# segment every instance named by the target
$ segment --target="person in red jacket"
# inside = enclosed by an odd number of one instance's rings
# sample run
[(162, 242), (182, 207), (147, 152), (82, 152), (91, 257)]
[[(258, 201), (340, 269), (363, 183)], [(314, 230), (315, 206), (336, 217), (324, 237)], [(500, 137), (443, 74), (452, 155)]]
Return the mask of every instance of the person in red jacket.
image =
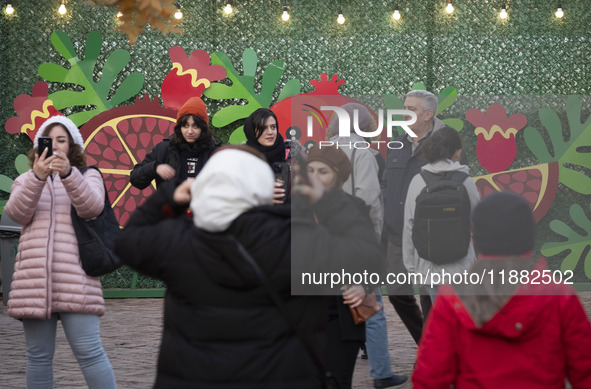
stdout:
[(530, 253), (534, 245), (535, 227), (529, 204), (520, 196), (507, 192), (499, 192), (485, 197), (473, 212), (473, 236), (479, 259), (467, 274), (477, 274), (483, 278), (477, 282), (451, 286), (442, 286), (429, 317), (419, 347), (417, 361), (412, 380), (414, 389), (449, 389), (451, 384), (455, 389), (516, 388), (522, 389), (539, 388), (565, 388), (565, 378), (569, 381), (573, 389), (591, 388), (591, 324), (573, 288), (560, 283), (560, 272), (549, 271), (543, 258), (535, 264)]

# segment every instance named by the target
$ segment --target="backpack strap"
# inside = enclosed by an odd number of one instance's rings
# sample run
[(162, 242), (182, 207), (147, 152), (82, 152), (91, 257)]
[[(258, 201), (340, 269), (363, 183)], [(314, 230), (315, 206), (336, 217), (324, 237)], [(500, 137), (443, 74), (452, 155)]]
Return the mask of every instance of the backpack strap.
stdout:
[(437, 173), (430, 172), (425, 170), (421, 170), (420, 175), (425, 180), (427, 188), (428, 188), (442, 181), (451, 181), (458, 188), (462, 185), (465, 179), (470, 176), (466, 173), (461, 171), (449, 171), (437, 174)]

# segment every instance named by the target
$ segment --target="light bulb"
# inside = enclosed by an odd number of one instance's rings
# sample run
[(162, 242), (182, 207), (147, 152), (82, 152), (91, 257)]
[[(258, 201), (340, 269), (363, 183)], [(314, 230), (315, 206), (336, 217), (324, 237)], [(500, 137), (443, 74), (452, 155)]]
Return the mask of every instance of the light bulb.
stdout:
[(64, 15), (67, 13), (67, 10), (65, 5), (63, 1), (62, 2), (62, 3), (59, 8), (58, 10), (59, 14)]
[(123, 14), (123, 13), (119, 11), (118, 10), (116, 17), (119, 18), (124, 15)]
[(283, 21), (288, 21), (290, 18), (290, 16), (288, 12), (288, 7), (286, 6), (283, 7), (283, 12), (281, 17)]
[(555, 15), (557, 18), (561, 18), (565, 15), (564, 14), (561, 7), (559, 6), (557, 9), (556, 13), (555, 11)]
[(393, 19), (398, 20), (401, 18), (400, 12), (399, 11), (398, 6), (396, 6), (394, 11), (393, 16), (392, 14)]
[(174, 17), (177, 19), (182, 19), (183, 15), (181, 11), (180, 7), (178, 7), (176, 13), (175, 11)]
[(337, 19), (337, 23), (340, 24), (344, 24), (346, 19), (345, 18), (343, 15), (342, 10), (339, 10), (339, 14)]
[(499, 17), (502, 19), (506, 19), (508, 15), (506, 9), (505, 5), (503, 5), (502, 10), (500, 12)]
[(230, 14), (233, 12), (233, 9), (230, 2), (228, 2), (225, 7), (224, 10), (225, 13), (229, 15)]
[(5, 9), (5, 11), (8, 15), (12, 15), (14, 12), (14, 8), (13, 8), (11, 3), (8, 3)]
[(450, 14), (453, 13), (454, 9), (453, 5), (452, 4), (451, 0), (449, 0), (447, 5), (446, 8), (446, 12)]

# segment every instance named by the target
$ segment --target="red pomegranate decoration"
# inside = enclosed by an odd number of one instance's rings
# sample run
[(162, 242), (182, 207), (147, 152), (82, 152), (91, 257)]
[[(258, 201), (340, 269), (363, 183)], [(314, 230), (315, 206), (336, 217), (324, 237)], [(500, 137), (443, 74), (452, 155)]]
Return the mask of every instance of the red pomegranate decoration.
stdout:
[(173, 133), (176, 120), (176, 111), (161, 106), (157, 98), (152, 101), (146, 94), (141, 101), (138, 97), (133, 105), (116, 107), (99, 114), (82, 126), (80, 130), (85, 141), (85, 147), (88, 165), (97, 165), (103, 174), (109, 197), (115, 213), (121, 225), (125, 225), (134, 209), (153, 193), (156, 186), (152, 185), (143, 190), (132, 187), (129, 181), (129, 175), (135, 164), (143, 160), (146, 154), (152, 150), (154, 146)]
[[(338, 88), (345, 83), (345, 80), (338, 80), (338, 75), (333, 75), (329, 80), (326, 73), (322, 73), (319, 80), (311, 80), (310, 84), (316, 88), (313, 92), (295, 95), (281, 100), (270, 108), (277, 116), (279, 124), (279, 132), (287, 138), (294, 137), (303, 145), (308, 147), (317, 142), (326, 140), (326, 131), (334, 113), (327, 110), (321, 110), (320, 106), (342, 106), (349, 103), (357, 103), (365, 106), (377, 122), (377, 116), (375, 112), (364, 104), (352, 98), (340, 94)], [(385, 139), (386, 131), (382, 131), (382, 139)], [(290, 134), (286, 134), (289, 128)]]

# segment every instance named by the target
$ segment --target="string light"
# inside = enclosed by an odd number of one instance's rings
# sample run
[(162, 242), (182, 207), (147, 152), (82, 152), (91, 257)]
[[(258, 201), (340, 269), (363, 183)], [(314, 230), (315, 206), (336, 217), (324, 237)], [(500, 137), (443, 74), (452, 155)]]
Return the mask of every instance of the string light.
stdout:
[(182, 19), (183, 15), (183, 13), (181, 11), (180, 4), (177, 4), (177, 10), (174, 15), (175, 18), (179, 20)]
[(447, 1), (446, 12), (449, 14), (453, 13), (454, 9), (453, 5), (452, 4), (452, 0), (449, 0)]
[(61, 15), (65, 15), (67, 12), (66, 6), (65, 5), (64, 0), (62, 0), (62, 2), (58, 10), (59, 14)]
[(7, 3), (5, 10), (6, 14), (11, 15), (14, 13), (14, 9), (11, 3), (9, 3), (11, 2)]
[(284, 5), (283, 10), (283, 12), (281, 17), (283, 21), (288, 21), (290, 19), (290, 15), (289, 14), (287, 5)]
[(339, 13), (337, 19), (337, 23), (342, 25), (343, 24), (344, 24), (346, 20), (344, 16), (343, 15), (342, 10), (339, 10)]
[(500, 12), (499, 17), (502, 19), (506, 19), (508, 15), (507, 13), (506, 6), (504, 3)]
[(120, 11), (118, 11), (116, 17), (119, 18), (124, 15), (123, 14), (121, 11)]
[(564, 13), (562, 9), (561, 3), (558, 3), (557, 9), (555, 13), (555, 16), (558, 18), (562, 18), (564, 15)]
[(226, 6), (224, 8), (224, 12), (229, 15), (230, 14), (234, 11), (233, 10), (231, 3), (231, 0), (228, 0)]
[(402, 17), (401, 16), (400, 14), (398, 5), (396, 5), (395, 8), (393, 15), (392, 14), (393, 19), (398, 20)]

